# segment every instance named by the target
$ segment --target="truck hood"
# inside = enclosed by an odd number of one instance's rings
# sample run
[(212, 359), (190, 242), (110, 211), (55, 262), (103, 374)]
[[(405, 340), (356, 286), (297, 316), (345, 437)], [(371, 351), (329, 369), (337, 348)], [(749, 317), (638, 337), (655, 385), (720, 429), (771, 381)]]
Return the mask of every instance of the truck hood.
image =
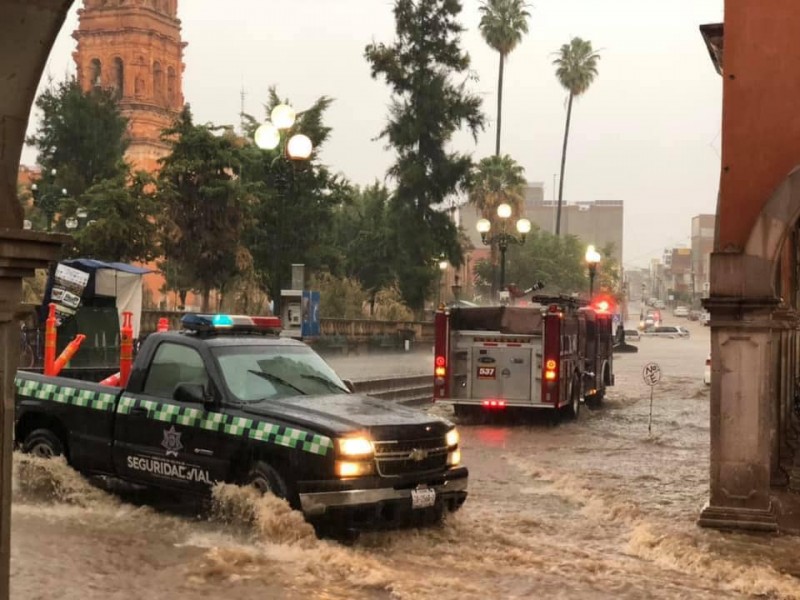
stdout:
[(378, 439), (387, 439), (386, 436), (404, 438), (422, 431), (435, 434), (444, 433), (453, 425), (444, 419), (429, 415), (422, 411), (359, 394), (335, 394), (319, 396), (299, 396), (278, 400), (269, 400), (244, 406), (242, 410), (247, 413), (266, 418), (274, 418), (280, 421), (290, 420), (299, 425), (336, 434), (342, 434), (358, 431), (369, 431)]

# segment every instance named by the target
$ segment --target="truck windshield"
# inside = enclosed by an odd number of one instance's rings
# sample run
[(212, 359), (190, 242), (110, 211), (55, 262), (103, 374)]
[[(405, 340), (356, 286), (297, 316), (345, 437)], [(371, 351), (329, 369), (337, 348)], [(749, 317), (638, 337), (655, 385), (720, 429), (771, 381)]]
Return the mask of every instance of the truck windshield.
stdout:
[(249, 346), (223, 347), (212, 348), (212, 351), (220, 367), (225, 384), (234, 398), (241, 402), (252, 402), (304, 395), (323, 395), (348, 393), (346, 386), (331, 368), (310, 348), (303, 347), (269, 346)]

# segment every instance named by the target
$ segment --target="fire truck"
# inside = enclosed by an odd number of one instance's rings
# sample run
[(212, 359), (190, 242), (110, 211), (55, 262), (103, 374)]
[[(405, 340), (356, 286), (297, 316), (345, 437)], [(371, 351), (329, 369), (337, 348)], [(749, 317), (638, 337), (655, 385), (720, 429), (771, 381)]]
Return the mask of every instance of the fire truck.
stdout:
[(613, 335), (611, 303), (609, 299), (599, 299), (592, 303), (569, 297), (534, 296), (528, 305), (439, 309), (435, 318), (434, 401), (453, 404), (456, 415), (460, 416), (515, 407), (549, 410), (575, 419), (583, 402), (591, 406), (601, 405), (607, 387), (614, 385), (613, 360)]

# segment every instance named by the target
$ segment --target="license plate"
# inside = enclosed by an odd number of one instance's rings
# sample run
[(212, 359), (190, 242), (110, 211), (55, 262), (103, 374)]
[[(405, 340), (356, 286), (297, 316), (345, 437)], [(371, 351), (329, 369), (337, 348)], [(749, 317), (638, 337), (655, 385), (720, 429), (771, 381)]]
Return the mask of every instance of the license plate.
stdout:
[(434, 506), (436, 497), (436, 490), (429, 488), (423, 488), (421, 489), (417, 489), (411, 490), (412, 509), (420, 509)]
[(477, 374), (478, 379), (496, 379), (496, 367), (478, 367)]

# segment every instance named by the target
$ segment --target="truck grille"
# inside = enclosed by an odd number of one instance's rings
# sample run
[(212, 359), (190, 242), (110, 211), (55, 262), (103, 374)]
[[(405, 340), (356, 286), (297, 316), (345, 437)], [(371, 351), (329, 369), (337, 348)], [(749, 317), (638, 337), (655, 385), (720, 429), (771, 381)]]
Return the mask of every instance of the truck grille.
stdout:
[(444, 437), (422, 439), (395, 441), (378, 441), (374, 442), (376, 462), (379, 475), (387, 477), (393, 477), (441, 469), (446, 466), (448, 453)]

